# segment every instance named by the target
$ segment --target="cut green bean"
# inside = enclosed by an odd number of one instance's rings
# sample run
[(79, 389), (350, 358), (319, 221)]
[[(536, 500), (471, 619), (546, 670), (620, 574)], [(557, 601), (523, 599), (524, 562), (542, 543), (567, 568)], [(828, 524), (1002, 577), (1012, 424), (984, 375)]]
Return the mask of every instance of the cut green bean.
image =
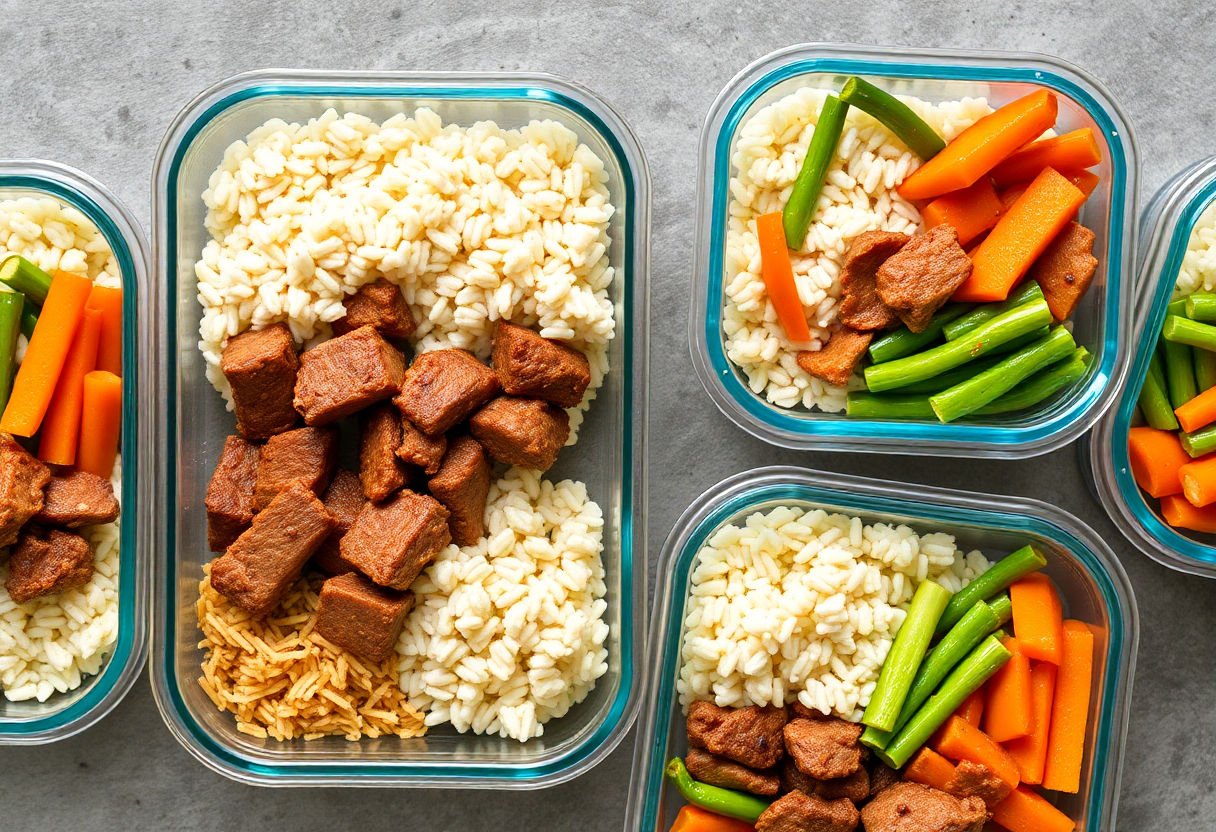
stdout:
[(1166, 390), (1166, 383), (1164, 369), (1163, 351), (1159, 342), (1150, 359), (1148, 371), (1155, 379), (1158, 385), (1162, 390)]
[(1216, 321), (1216, 294), (1210, 293), (1197, 293), (1187, 297), (1185, 305), (1185, 314), (1187, 318), (1198, 321), (1207, 322)]
[(1046, 558), (1032, 546), (1026, 545), (1000, 560), (954, 595), (938, 623), (936, 631), (938, 635), (948, 632), (976, 602), (990, 598), (1006, 589), (1015, 581), (1046, 566)]
[(21, 320), (25, 299), (22, 294), (14, 291), (0, 292), (0, 412), (6, 407), (17, 368), (16, 352)]
[[(1167, 394), (1172, 407), (1176, 408), (1198, 395), (1195, 372), (1191, 348), (1185, 344), (1166, 340), (1163, 344), (1164, 366)], [(1181, 318), (1170, 318), (1169, 320), (1179, 320), (1193, 323)]]
[(1003, 593), (994, 597), (987, 599), (985, 602), (996, 615), (998, 619), (998, 627), (1007, 623), (1012, 617), (1012, 604), (1010, 595), (1007, 593)]
[(1192, 355), (1198, 392), (1203, 392), (1216, 386), (1216, 352), (1211, 352), (1197, 348)]
[(1161, 383), (1158, 376), (1151, 368), (1145, 377), (1139, 395), (1137, 405), (1149, 425), (1160, 430), (1177, 430), (1179, 426), (1165, 388)]
[(947, 324), (972, 310), (973, 306), (966, 304), (947, 304), (935, 314), (926, 329), (919, 333), (913, 333), (905, 327), (901, 327), (876, 339), (869, 348), (869, 354), (873, 363), (880, 363), (902, 357), (913, 353), (940, 339), (944, 328)]
[(21, 317), (21, 333), (28, 339), (32, 338), (34, 330), (38, 321), (38, 313), (32, 308), (32, 304), (26, 304)]
[(707, 784), (693, 779), (682, 759), (677, 757), (669, 761), (665, 769), (665, 776), (671, 780), (682, 797), (689, 803), (720, 815), (754, 823), (772, 802), (751, 794)]
[(846, 414), (851, 417), (875, 420), (932, 420), (937, 419), (926, 395), (875, 394), (864, 391), (853, 391), (848, 394), (846, 402)]
[(834, 95), (828, 95), (822, 106), (805, 158), (794, 183), (789, 199), (783, 209), (783, 226), (787, 243), (795, 251), (802, 249), (808, 229), (813, 219), (828, 169), (843, 129), (849, 106)]
[(886, 126), (890, 131), (923, 160), (929, 160), (945, 147), (945, 142), (939, 134), (904, 103), (880, 88), (858, 77), (850, 77), (843, 86), (839, 96), (843, 101), (864, 111)]
[(933, 394), (949, 388), (966, 380), (998, 363), (1004, 355), (1017, 350), (1046, 336), (1050, 331), (1050, 326), (1044, 326), (1020, 337), (994, 348), (984, 357), (923, 381), (899, 388), (898, 393)]
[(1078, 346), (1071, 357), (1052, 365), (1045, 370), (1022, 382), (1008, 392), (975, 411), (972, 415), (981, 416), (997, 415), (1019, 411), (1038, 405), (1059, 391), (1073, 385), (1084, 376), (1089, 363), (1090, 355), (1086, 348)]
[(892, 731), (931, 641), (937, 622), (950, 601), (951, 593), (939, 584), (927, 579), (917, 588), (905, 619), (898, 631), (888, 654), (882, 665), (878, 681), (862, 719), (863, 725), (883, 731)]
[(1180, 441), (1183, 448), (1191, 458), (1197, 458), (1216, 451), (1216, 425), (1211, 425), (1190, 433), (1181, 433)]
[(1001, 313), (1013, 308), (1044, 297), (1039, 284), (1031, 279), (1021, 285), (1004, 302), (981, 304), (965, 315), (959, 317), (943, 328), (943, 335), (947, 341), (955, 340)]
[(20, 255), (13, 254), (3, 260), (0, 266), (0, 282), (21, 293), (30, 301), (39, 306), (45, 302), (52, 281), (52, 277), (35, 264)]
[(1170, 344), (1182, 344), (1216, 352), (1216, 326), (1198, 322), (1176, 315), (1172, 315), (1167, 318), (1163, 328), (1162, 334), (1166, 341), (1167, 351)]

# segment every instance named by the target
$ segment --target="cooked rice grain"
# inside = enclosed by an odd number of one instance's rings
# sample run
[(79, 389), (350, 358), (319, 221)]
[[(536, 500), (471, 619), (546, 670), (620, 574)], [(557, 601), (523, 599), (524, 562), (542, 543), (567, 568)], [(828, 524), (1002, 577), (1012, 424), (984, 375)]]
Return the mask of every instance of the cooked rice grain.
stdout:
[(1176, 282), (1174, 297), (1185, 297), (1200, 291), (1207, 292), (1216, 291), (1216, 201), (1205, 208), (1191, 232)]

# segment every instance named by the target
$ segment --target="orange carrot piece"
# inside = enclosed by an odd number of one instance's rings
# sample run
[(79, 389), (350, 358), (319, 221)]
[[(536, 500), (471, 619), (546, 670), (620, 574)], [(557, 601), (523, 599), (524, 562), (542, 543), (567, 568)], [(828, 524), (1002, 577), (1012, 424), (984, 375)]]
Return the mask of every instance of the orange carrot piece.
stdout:
[(956, 772), (956, 767), (943, 756), (926, 746), (921, 748), (904, 769), (904, 778), (911, 781), (944, 791)]
[(98, 353), (103, 313), (99, 310), (86, 308), (76, 334), (42, 425), (38, 455), (40, 459), (51, 464), (69, 466), (75, 464), (83, 409), (83, 387), (85, 375), (95, 369)]
[(98, 310), (101, 314), (101, 334), (96, 368), (107, 371), (122, 376), (122, 311), (123, 297), (122, 290), (118, 288), (94, 285), (85, 308)]
[(1074, 216), (1086, 197), (1078, 188), (1053, 169), (1047, 167), (1031, 184), (1026, 191), (1000, 219), (984, 241), (974, 252), (972, 272), (955, 293), (954, 300), (973, 302), (1003, 301), (1055, 237)]
[(911, 174), (898, 188), (899, 195), (908, 200), (927, 199), (968, 187), (1018, 150), (1055, 124), (1058, 106), (1056, 96), (1048, 90), (1040, 89), (1005, 105), (977, 121), (961, 133), (940, 152)]
[(107, 371), (96, 370), (84, 375), (83, 394), (83, 414), (77, 457), (77, 468), (108, 479), (112, 474), (120, 440), (122, 407), (122, 379)]
[(1092, 167), (1101, 162), (1101, 151), (1091, 129), (1081, 128), (1056, 137), (1034, 141), (1016, 152), (992, 170), (992, 178), (997, 185), (1001, 186), (1033, 179), (1042, 169), (1049, 167), (1059, 170), (1080, 170)]
[(1179, 468), (1179, 476), (1182, 487), (1183, 496), (1194, 506), (1200, 508), (1216, 502), (1216, 455), (1189, 462)]
[(1057, 670), (1056, 665), (1046, 662), (1034, 662), (1031, 667), (1032, 729), (1027, 736), (1004, 743), (1006, 750), (1017, 763), (1023, 784), (1039, 785), (1042, 781), (1045, 767)]
[(986, 698), (983, 686), (972, 693), (967, 698), (954, 714), (978, 728), (981, 724), (982, 717), (986, 704)]
[(1163, 520), (1169, 525), (1175, 528), (1181, 528), (1208, 533), (1216, 533), (1216, 506), (1208, 506), (1201, 508), (1193, 506), (1184, 496), (1161, 497), (1160, 506)]
[(992, 819), (1011, 832), (1073, 832), (1077, 825), (1072, 819), (1031, 789), (1017, 788), (993, 808)]
[(1179, 469), (1193, 460), (1181, 446), (1177, 433), (1145, 426), (1130, 428), (1128, 449), (1131, 471), (1139, 487), (1153, 497), (1157, 498), (1182, 493), (1182, 488)]
[(762, 276), (770, 300), (788, 338), (795, 343), (806, 343), (812, 340), (805, 312), (797, 292), (784, 231), (782, 213), (778, 211), (758, 216), (756, 220), (757, 232), (761, 255)]
[(753, 832), (754, 826), (744, 821), (726, 817), (692, 805), (685, 805), (680, 810), (670, 832)]
[(992, 741), (1000, 743), (1025, 736), (1031, 732), (1032, 722), (1030, 661), (1018, 638), (1006, 638), (1002, 642), (1012, 655), (987, 684), (986, 704), (983, 716), (983, 730)]
[(89, 278), (57, 270), (53, 276), (51, 286), (23, 360), (14, 381), (11, 396), (0, 420), (0, 430), (17, 436), (32, 437), (40, 427), (53, 395), (84, 310), (92, 284)]
[[(1020, 781), (1020, 775), (1016, 764), (1010, 755), (987, 735), (963, 719), (952, 716), (934, 738), (933, 746), (941, 755), (956, 761), (966, 760), (987, 766), (994, 775), (1012, 787), (1016, 787)], [(985, 709), (993, 707), (990, 701)]]
[[(1100, 176), (1090, 171), (1058, 171), (1063, 175), (1088, 197), (1093, 192), (1100, 181)], [(1030, 181), (1024, 181), (1010, 186), (999, 191), (999, 196), (1002, 206), (1002, 212), (1007, 211), (1012, 204), (1029, 188)]]
[(1080, 786), (1080, 774), (1084, 752), (1094, 660), (1094, 634), (1085, 623), (1073, 620), (1064, 622), (1064, 640), (1062, 661), (1059, 669), (1052, 709), (1047, 758), (1042, 784), (1044, 788), (1070, 793), (1077, 793)]
[(1062, 602), (1049, 577), (1041, 573), (1033, 573), (1014, 583), (1010, 588), (1014, 632), (1018, 643), (1029, 659), (1049, 662), (1058, 666), (1062, 658), (1063, 620)]
[(1204, 391), (1175, 409), (1175, 414), (1183, 430), (1190, 433), (1216, 421), (1216, 386)]
[(996, 224), (1002, 211), (1001, 203), (990, 180), (984, 177), (970, 187), (941, 196), (924, 207), (921, 212), (926, 227), (930, 228), (948, 223), (956, 229), (960, 245), (965, 245)]

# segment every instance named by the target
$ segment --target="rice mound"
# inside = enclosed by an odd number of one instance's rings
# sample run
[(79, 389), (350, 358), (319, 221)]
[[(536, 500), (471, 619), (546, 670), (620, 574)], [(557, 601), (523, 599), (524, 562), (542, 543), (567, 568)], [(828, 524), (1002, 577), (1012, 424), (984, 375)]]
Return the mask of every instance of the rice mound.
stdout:
[(1216, 291), (1216, 201), (1205, 208), (1190, 233), (1188, 245), (1176, 280), (1174, 298), (1185, 297), (1200, 291), (1207, 292)]
[(748, 515), (743, 525), (727, 525), (716, 531), (696, 557), (684, 625), (678, 691), (682, 705), (708, 699), (725, 708), (798, 702), (821, 712), (859, 721), (875, 687), (880, 670), (918, 584), (932, 579), (954, 593), (991, 566), (980, 551), (961, 552), (951, 535), (939, 532), (919, 534), (905, 525), (866, 524), (860, 518), (788, 505)]

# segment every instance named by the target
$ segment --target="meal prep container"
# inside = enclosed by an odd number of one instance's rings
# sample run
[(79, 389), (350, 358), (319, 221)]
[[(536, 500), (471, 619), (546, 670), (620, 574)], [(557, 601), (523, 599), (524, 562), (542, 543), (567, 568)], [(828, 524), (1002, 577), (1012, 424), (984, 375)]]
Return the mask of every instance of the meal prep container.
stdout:
[(1104, 832), (1114, 828), (1138, 634), (1138, 614), (1128, 577), (1107, 545), (1089, 527), (1059, 509), (1034, 500), (919, 486), (912, 497), (906, 484), (785, 467), (769, 467), (732, 477), (707, 490), (682, 516), (664, 544), (658, 568), (661, 582), (651, 632), (651, 669), (646, 708), (641, 718), (625, 829), (667, 832), (683, 800), (663, 776), (666, 761), (686, 750), (684, 719), (675, 688), (679, 673), (681, 644), (691, 572), (702, 545), (723, 525), (742, 522), (748, 514), (782, 505), (805, 505), (862, 517), (867, 522), (905, 523), (919, 531), (946, 531), (956, 536), (962, 549), (979, 548), (993, 560), (1031, 541), (1048, 556), (1047, 571), (1062, 593), (1066, 614), (1095, 626), (1095, 683), (1092, 691), (1081, 794), (1062, 798), (1058, 805), (1075, 819), (1081, 832)]
[[(327, 785), (534, 788), (570, 780), (600, 762), (622, 740), (638, 712), (642, 683), (646, 599), (644, 442), (646, 402), (649, 173), (642, 152), (630, 129), (609, 106), (578, 85), (546, 75), (325, 72), (268, 70), (232, 77), (198, 96), (174, 121), (160, 149), (154, 173), (154, 256), (166, 285), (165, 305), (157, 310), (166, 321), (165, 480), (164, 505), (168, 518), (167, 545), (154, 567), (153, 688), (163, 718), (177, 739), (204, 764), (234, 779), (265, 785)], [(338, 737), (283, 743), (240, 735), (233, 715), (216, 709), (198, 684), (203, 653), (194, 611), (203, 564), (215, 557), (206, 546), (204, 493), (226, 435), (234, 429), (233, 418), (205, 377), (197, 341), (200, 316), (193, 267), (207, 238), (201, 194), (227, 146), (270, 118), (304, 121), (332, 107), (380, 118), (427, 105), (448, 121), (466, 124), (492, 118), (505, 127), (520, 127), (532, 119), (551, 118), (569, 125), (607, 164), (616, 212), (611, 222), (611, 259), (619, 267), (613, 289), (618, 328), (610, 350), (611, 369), (584, 424), (578, 445), (566, 451), (548, 477), (581, 479), (605, 512), (604, 559), (608, 585), (609, 670), (586, 700), (564, 717), (547, 723), (543, 737), (529, 742), (461, 734), (443, 726), (418, 739), (384, 738), (353, 743)]]
[(98, 181), (70, 167), (46, 161), (18, 160), (0, 162), (0, 200), (28, 197), (51, 197), (80, 211), (100, 230), (113, 252), (121, 272), (123, 288), (123, 381), (120, 567), (117, 641), (99, 673), (85, 678), (77, 690), (51, 696), (46, 702), (10, 702), (0, 697), (0, 745), (34, 745), (64, 739), (85, 730), (108, 714), (126, 695), (141, 671), (147, 652), (147, 552), (154, 551), (151, 545), (157, 520), (146, 507), (152, 504), (155, 460), (152, 455), (139, 452), (154, 441), (155, 422), (149, 417), (156, 403), (156, 378), (150, 361), (156, 321), (145, 314), (151, 289), (148, 280), (147, 253), (142, 231), (132, 213)]
[[(690, 339), (694, 366), (711, 399), (728, 418), (761, 440), (791, 448), (1020, 459), (1048, 452), (1081, 436), (1112, 403), (1130, 352), (1130, 312), (1127, 301), (1134, 249), (1138, 159), (1131, 130), (1120, 109), (1098, 81), (1084, 71), (1058, 59), (1041, 55), (960, 50), (917, 50), (806, 43), (772, 53), (747, 67), (729, 83), (711, 107), (701, 136), (695, 265), (690, 322)], [(835, 414), (777, 407), (749, 389), (745, 375), (727, 358), (723, 325), (726, 233), (732, 156), (737, 130), (756, 111), (805, 85), (836, 89), (851, 75), (864, 76), (891, 92), (936, 101), (982, 96), (996, 107), (1042, 86), (1055, 90), (1060, 100), (1057, 132), (1092, 127), (1102, 150), (1099, 185), (1077, 218), (1095, 231), (1099, 271), (1073, 319), (1076, 339), (1095, 355), (1089, 374), (1071, 389), (1028, 412), (952, 423), (866, 420)]]
[(1143, 253), (1141, 257), (1136, 305), (1137, 327), (1136, 348), (1124, 386), (1115, 406), (1100, 421), (1087, 442), (1093, 489), (1117, 527), (1146, 555), (1175, 570), (1216, 578), (1216, 537), (1174, 528), (1162, 522), (1156, 500), (1145, 495), (1137, 485), (1129, 467), (1128, 434), (1144, 377), (1160, 333), (1192, 230), (1204, 210), (1216, 197), (1216, 156), (1187, 167), (1161, 187), (1149, 203), (1142, 220)]

